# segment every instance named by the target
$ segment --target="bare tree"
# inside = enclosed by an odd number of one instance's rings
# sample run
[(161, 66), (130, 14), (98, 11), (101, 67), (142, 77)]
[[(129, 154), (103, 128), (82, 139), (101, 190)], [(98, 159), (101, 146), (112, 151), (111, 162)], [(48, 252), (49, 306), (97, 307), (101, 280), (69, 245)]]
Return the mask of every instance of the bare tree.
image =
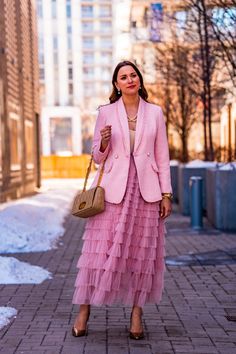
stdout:
[[(202, 85), (201, 96), (203, 107), (204, 140), (205, 152), (205, 159), (214, 160), (214, 153), (212, 131), (213, 102), (214, 98), (218, 98), (228, 92), (233, 93), (232, 84), (235, 88), (236, 80), (236, 0), (187, 0), (187, 5), (188, 19), (186, 25), (186, 32), (192, 40), (199, 44)], [(216, 86), (214, 76), (222, 77)], [(231, 79), (232, 85), (228, 84), (229, 78)], [(195, 32), (198, 35), (196, 39)], [(228, 71), (228, 78), (226, 73)]]
[(178, 43), (177, 37), (171, 44), (162, 46), (158, 45), (156, 47), (156, 63), (157, 71), (159, 74), (158, 89), (160, 98), (163, 102), (162, 105), (167, 121), (167, 129), (170, 123), (179, 136), (182, 144), (181, 159), (184, 163), (188, 161), (188, 139), (192, 126), (196, 120), (196, 96), (194, 90), (196, 83), (193, 79), (194, 77), (193, 73), (189, 73), (193, 70), (191, 52), (184, 44)]
[(214, 160), (214, 152), (212, 132), (212, 82), (213, 74), (215, 69), (216, 61), (214, 39), (208, 19), (208, 7), (206, 4), (206, 0), (186, 0), (186, 6), (187, 18), (186, 23), (185, 34), (188, 38), (190, 45), (195, 46), (195, 51), (198, 58), (199, 72), (202, 83), (199, 95), (203, 104), (203, 115), (204, 137), (204, 144), (205, 160)]
[(229, 76), (232, 82), (234, 87), (236, 86), (236, 0), (211, 0), (212, 11), (207, 13), (207, 20), (211, 27), (214, 34), (215, 40), (218, 42), (216, 54), (221, 58), (224, 64), (228, 71)]
[[(186, 0), (181, 8), (168, 15), (168, 19), (172, 34), (172, 40), (161, 45), (157, 45), (157, 68), (161, 74), (161, 94), (164, 99), (162, 104), (167, 118), (167, 128), (170, 122), (181, 137), (183, 152), (183, 159), (187, 159), (186, 147), (190, 128), (196, 119), (192, 107), (196, 108), (196, 102), (200, 100), (202, 104), (203, 125), (204, 137), (204, 150), (205, 160), (214, 160), (214, 151), (212, 131), (212, 120), (216, 111), (215, 106), (219, 107), (219, 103), (222, 103), (226, 89), (224, 85), (220, 86), (217, 81), (217, 77), (222, 68), (222, 59), (230, 72), (231, 80), (235, 75), (235, 56), (236, 42), (235, 30), (236, 26), (231, 25), (235, 23), (236, 9), (236, 0)], [(178, 11), (186, 16), (182, 20), (181, 27), (181, 33), (178, 34), (179, 24)], [(225, 15), (230, 23), (229, 29), (222, 27), (222, 23), (225, 23)], [(216, 11), (220, 11), (220, 16)]]

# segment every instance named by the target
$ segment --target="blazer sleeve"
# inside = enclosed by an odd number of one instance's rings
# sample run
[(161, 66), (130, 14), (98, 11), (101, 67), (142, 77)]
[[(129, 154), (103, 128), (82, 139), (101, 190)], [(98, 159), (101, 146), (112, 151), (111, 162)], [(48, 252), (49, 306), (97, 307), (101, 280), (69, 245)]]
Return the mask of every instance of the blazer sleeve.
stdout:
[(99, 108), (99, 110), (95, 126), (93, 142), (92, 147), (93, 155), (93, 159), (95, 163), (99, 164), (105, 160), (109, 152), (110, 148), (110, 141), (104, 152), (102, 152), (100, 151), (101, 141), (101, 137), (100, 130), (105, 127), (106, 123), (106, 121), (104, 115), (102, 111), (102, 108)]
[(165, 122), (162, 110), (163, 109), (159, 108), (158, 119), (157, 134), (155, 144), (155, 157), (157, 164), (159, 172), (159, 181), (162, 194), (163, 193), (172, 193), (171, 179), (170, 170), (170, 165), (169, 150), (167, 137), (166, 128)]

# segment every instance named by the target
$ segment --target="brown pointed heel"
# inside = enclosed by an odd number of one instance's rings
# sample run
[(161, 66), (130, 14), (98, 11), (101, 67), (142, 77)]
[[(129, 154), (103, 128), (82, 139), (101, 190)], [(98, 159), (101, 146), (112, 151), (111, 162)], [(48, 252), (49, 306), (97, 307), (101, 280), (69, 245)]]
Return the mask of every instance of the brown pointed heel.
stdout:
[[(143, 330), (142, 332), (135, 332), (129, 331), (129, 335), (130, 339), (139, 340), (144, 339), (144, 334)], [(130, 318), (130, 323), (132, 319), (132, 317), (133, 311), (132, 313), (131, 311)], [(143, 313), (143, 312), (142, 310), (141, 313), (141, 317)]]
[(86, 324), (86, 328), (81, 330), (78, 330), (74, 325), (72, 328), (72, 335), (75, 337), (81, 337), (86, 335), (87, 333), (87, 323), (89, 319), (90, 313), (90, 307), (87, 315)]
[(133, 332), (130, 331), (129, 334), (130, 339), (139, 340), (144, 339), (144, 333), (142, 332), (139, 333)]
[(79, 330), (75, 327), (73, 327), (72, 330), (72, 335), (75, 337), (80, 337), (85, 336), (87, 331), (86, 329), (84, 330)]

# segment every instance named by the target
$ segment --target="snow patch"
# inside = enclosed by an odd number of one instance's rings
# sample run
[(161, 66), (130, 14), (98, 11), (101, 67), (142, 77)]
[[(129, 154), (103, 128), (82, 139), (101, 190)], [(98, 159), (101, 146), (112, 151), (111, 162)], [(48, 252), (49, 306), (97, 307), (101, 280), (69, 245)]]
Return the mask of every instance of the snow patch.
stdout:
[(19, 200), (1, 205), (0, 218), (0, 253), (32, 252), (41, 251), (45, 251), (56, 247), (58, 239), (64, 232), (63, 222), (66, 215), (70, 212), (71, 204), (77, 190), (49, 190), (31, 197), (19, 199)]
[(51, 273), (44, 269), (38, 266), (34, 266), (29, 264), (25, 262), (22, 262), (13, 257), (0, 257), (0, 284), (38, 284), (43, 282), (44, 280), (52, 278)]
[(179, 165), (179, 161), (177, 160), (170, 160), (170, 166), (178, 166)]
[(16, 316), (17, 312), (18, 311), (14, 308), (10, 307), (0, 307), (0, 329), (9, 324), (11, 317)]
[(185, 167), (190, 168), (211, 168), (216, 166), (217, 164), (217, 162), (208, 161), (204, 161), (196, 159), (197, 160), (193, 160), (186, 164)]
[(234, 162), (230, 163), (228, 163), (221, 166), (220, 167), (219, 169), (222, 170), (227, 171), (234, 170), (235, 172), (236, 168), (236, 163)]

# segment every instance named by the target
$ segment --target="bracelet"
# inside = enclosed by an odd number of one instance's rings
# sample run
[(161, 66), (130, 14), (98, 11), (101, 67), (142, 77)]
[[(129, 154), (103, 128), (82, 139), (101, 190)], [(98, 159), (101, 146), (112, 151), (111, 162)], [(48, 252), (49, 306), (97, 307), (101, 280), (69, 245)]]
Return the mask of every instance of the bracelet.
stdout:
[(162, 193), (162, 198), (167, 198), (172, 201), (173, 199), (173, 194), (171, 193)]

